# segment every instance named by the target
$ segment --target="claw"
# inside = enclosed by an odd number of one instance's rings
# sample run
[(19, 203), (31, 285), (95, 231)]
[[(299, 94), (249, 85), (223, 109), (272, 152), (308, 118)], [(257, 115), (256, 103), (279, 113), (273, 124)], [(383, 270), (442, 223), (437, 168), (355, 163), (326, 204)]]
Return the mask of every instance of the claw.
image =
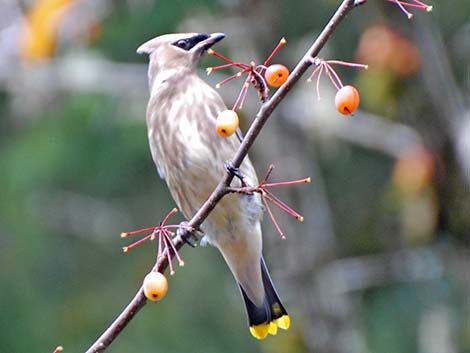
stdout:
[(224, 167), (227, 172), (228, 173), (236, 177), (240, 180), (242, 188), (247, 186), (246, 180), (246, 176), (241, 172), (240, 168), (234, 167), (233, 163), (231, 160), (227, 160), (224, 164)]
[(198, 238), (196, 234), (196, 229), (188, 225), (188, 222), (184, 221), (179, 224), (179, 226), (176, 231), (177, 236), (181, 237), (185, 243), (194, 248), (197, 246), (197, 242)]

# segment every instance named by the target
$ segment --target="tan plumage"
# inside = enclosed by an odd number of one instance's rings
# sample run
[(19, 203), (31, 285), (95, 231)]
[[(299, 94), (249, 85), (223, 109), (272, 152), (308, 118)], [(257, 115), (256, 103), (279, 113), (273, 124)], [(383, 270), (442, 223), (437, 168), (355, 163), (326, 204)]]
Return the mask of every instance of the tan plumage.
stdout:
[[(215, 124), (217, 115), (227, 108), (218, 93), (198, 77), (196, 69), (202, 55), (208, 48), (225, 36), (221, 34), (208, 35), (192, 33), (163, 35), (151, 40), (139, 47), (138, 52), (150, 54), (149, 76), (150, 98), (147, 109), (147, 121), (149, 142), (152, 156), (160, 175), (164, 178), (175, 201), (186, 218), (190, 219), (207, 198), (225, 173), (224, 162), (233, 157), (239, 145), (236, 135), (224, 139), (217, 135)], [(262, 215), (261, 201), (258, 195), (247, 195), (231, 194), (224, 197), (201, 226), (209, 243), (217, 247), (221, 252), (240, 286), (246, 305), (252, 334), (258, 338), (264, 338), (269, 331), (274, 334), (277, 321), (280, 326), (288, 326), (288, 317), (273, 287), (262, 259), (262, 240), (260, 223)], [(255, 186), (258, 182), (256, 174), (250, 160), (246, 158), (240, 169), (247, 178), (248, 183)], [(239, 180), (234, 180), (233, 184), (239, 184)]]

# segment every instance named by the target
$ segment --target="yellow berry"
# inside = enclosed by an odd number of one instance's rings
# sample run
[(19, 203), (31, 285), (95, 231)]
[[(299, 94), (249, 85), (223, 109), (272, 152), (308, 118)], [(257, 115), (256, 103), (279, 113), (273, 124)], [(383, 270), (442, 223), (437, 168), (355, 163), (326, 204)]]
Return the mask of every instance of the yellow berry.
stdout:
[(285, 83), (289, 75), (289, 70), (284, 65), (280, 64), (274, 64), (267, 67), (265, 74), (265, 79), (269, 86), (277, 88), (278, 87)]
[(358, 108), (360, 99), (359, 94), (356, 88), (352, 86), (348, 85), (338, 90), (335, 97), (335, 104), (337, 109), (341, 114), (346, 115), (350, 115)]
[(143, 290), (145, 295), (149, 300), (154, 301), (158, 301), (164, 298), (167, 292), (168, 288), (168, 282), (165, 276), (161, 273), (152, 271), (152, 272), (148, 273), (144, 279), (143, 284)]
[(220, 112), (217, 118), (216, 125), (217, 132), (220, 136), (224, 137), (228, 137), (235, 133), (239, 126), (239, 120), (238, 116), (236, 112), (232, 110), (225, 110)]

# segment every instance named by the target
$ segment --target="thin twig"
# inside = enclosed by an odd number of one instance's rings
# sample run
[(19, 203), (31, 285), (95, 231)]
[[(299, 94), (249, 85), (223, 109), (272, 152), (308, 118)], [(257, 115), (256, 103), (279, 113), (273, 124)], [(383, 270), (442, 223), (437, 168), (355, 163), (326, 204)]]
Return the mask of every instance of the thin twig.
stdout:
[[(303, 57), (295, 67), (286, 82), (275, 92), (273, 96), (262, 105), (240, 146), (232, 160), (232, 165), (236, 168), (240, 166), (270, 115), (309, 67), (311, 63), (310, 59), (317, 56), (339, 24), (354, 7), (354, 0), (344, 0), (327, 24)], [(104, 351), (114, 340), (146, 303), (146, 300), (141, 287), (132, 300), (100, 337), (90, 346), (86, 353), (94, 353)], [(207, 200), (187, 224), (188, 228), (184, 228), (182, 232), (175, 236), (172, 241), (178, 251), (185, 243), (184, 239), (190, 236), (191, 232), (190, 229), (199, 229), (201, 225), (225, 194), (229, 192), (228, 188), (234, 176), (228, 172), (222, 179)], [(154, 268), (160, 272), (164, 272), (168, 265), (168, 260), (166, 256), (162, 256), (158, 258)]]

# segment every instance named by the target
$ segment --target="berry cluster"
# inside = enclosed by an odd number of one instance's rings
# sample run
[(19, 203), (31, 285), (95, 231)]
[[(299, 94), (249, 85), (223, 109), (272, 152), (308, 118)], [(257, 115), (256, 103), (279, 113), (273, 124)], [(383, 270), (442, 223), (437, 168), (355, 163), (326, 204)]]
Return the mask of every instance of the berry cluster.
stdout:
[(235, 62), (211, 49), (208, 50), (208, 53), (226, 62), (226, 64), (214, 67), (210, 67), (206, 70), (208, 75), (213, 72), (232, 67), (240, 69), (237, 73), (232, 75), (218, 83), (215, 88), (218, 88), (234, 79), (245, 75), (247, 76), (244, 82), (239, 95), (234, 104), (232, 109), (221, 112), (217, 119), (216, 128), (218, 133), (223, 137), (228, 137), (237, 131), (239, 125), (239, 121), (237, 113), (243, 106), (250, 85), (254, 87), (258, 92), (261, 101), (265, 102), (268, 97), (269, 87), (278, 88), (284, 84), (289, 76), (289, 71), (286, 66), (279, 64), (271, 64), (273, 58), (286, 43), (286, 39), (282, 38), (265, 61), (260, 65), (256, 65), (253, 61), (249, 64)]
[(338, 111), (344, 115), (350, 115), (358, 108), (360, 99), (359, 93), (356, 88), (350, 85), (344, 86), (339, 76), (333, 68), (332, 65), (340, 65), (349, 67), (367, 69), (367, 65), (336, 60), (325, 60), (317, 57), (310, 60), (311, 64), (316, 67), (308, 79), (310, 83), (317, 74), (316, 88), (318, 100), (321, 100), (320, 89), (320, 80), (324, 71), (332, 83), (337, 90), (337, 93), (335, 97), (335, 104)]

